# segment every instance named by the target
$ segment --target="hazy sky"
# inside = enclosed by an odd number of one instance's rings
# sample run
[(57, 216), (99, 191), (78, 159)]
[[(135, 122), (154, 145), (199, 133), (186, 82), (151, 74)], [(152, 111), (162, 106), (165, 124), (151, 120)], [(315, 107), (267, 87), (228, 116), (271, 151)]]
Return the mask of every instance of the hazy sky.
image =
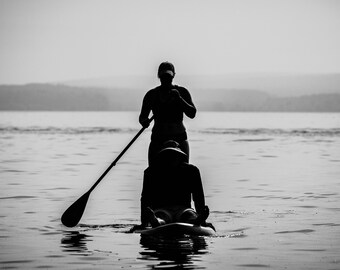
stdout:
[(169, 1), (157, 0), (23, 0), (0, 0), (0, 84), (9, 83), (49, 82), (120, 75), (149, 75), (155, 73), (160, 62), (166, 60), (172, 61), (175, 65), (178, 73), (189, 75), (237, 73), (242, 72), (286, 72), (315, 73), (340, 72), (340, 0), (328, 0), (237, 0), (233, 1), (223, 0), (173, 0)]

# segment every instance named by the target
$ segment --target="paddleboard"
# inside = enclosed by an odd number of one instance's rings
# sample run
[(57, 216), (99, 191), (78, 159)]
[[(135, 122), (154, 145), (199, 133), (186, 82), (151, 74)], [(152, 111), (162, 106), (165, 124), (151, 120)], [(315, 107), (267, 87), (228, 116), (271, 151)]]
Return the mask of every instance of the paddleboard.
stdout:
[(138, 229), (133, 232), (138, 233), (142, 235), (185, 235), (206, 236), (216, 236), (216, 232), (211, 227), (199, 226), (187, 223), (171, 223), (163, 225), (153, 228), (152, 227), (143, 229)]

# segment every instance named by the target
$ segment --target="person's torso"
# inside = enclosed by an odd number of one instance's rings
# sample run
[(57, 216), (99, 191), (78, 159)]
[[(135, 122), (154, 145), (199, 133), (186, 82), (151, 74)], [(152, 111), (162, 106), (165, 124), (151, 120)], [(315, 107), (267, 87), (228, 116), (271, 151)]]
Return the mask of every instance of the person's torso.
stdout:
[(150, 187), (153, 191), (152, 202), (153, 207), (158, 208), (164, 207), (179, 206), (191, 207), (191, 198), (195, 183), (193, 171), (193, 166), (187, 164), (176, 169), (163, 171), (163, 170), (154, 169), (151, 175)]
[[(168, 93), (164, 93), (161, 88), (163, 86), (160, 86), (150, 90), (150, 104), (154, 117), (154, 125), (152, 130), (154, 139), (164, 137), (171, 138), (172, 135), (184, 134), (186, 131), (185, 127), (183, 123), (183, 110), (179, 102), (174, 100)], [(182, 98), (185, 98), (187, 90), (185, 88), (174, 85), (173, 88), (177, 90), (181, 94)]]
[[(162, 90), (162, 85), (151, 90), (151, 108), (155, 116), (155, 123), (165, 123), (174, 124), (179, 123), (183, 121), (183, 110), (179, 103), (174, 100), (168, 93)], [(185, 90), (181, 87), (174, 85), (173, 88), (177, 90), (182, 95)]]

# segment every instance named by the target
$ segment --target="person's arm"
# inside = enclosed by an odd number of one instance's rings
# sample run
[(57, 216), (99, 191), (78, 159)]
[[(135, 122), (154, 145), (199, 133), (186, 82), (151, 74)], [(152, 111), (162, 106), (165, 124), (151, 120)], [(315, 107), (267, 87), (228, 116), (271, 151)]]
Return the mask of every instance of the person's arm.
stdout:
[(201, 178), (199, 169), (197, 167), (193, 166), (192, 173), (192, 177), (193, 183), (192, 181), (193, 189), (193, 199), (195, 207), (196, 212), (200, 213), (204, 208), (205, 207), (205, 203), (204, 192)]
[(174, 97), (179, 103), (182, 108), (184, 113), (191, 119), (195, 117), (197, 111), (195, 105), (194, 105), (190, 94), (188, 90), (182, 87), (179, 89), (174, 89), (172, 90), (172, 94)]
[(149, 118), (148, 118), (151, 111), (151, 105), (150, 96), (150, 92), (149, 92), (144, 96), (141, 111), (139, 117), (139, 122), (143, 127), (147, 128), (150, 124)]

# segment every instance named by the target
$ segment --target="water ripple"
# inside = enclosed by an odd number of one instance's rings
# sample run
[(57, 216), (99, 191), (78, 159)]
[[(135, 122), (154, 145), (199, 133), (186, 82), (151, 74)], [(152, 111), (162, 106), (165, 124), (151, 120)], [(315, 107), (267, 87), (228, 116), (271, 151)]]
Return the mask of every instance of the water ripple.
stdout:
[(300, 230), (286, 231), (284, 231), (275, 232), (275, 234), (282, 234), (297, 233), (305, 233), (303, 234), (307, 233), (311, 233), (316, 231), (315, 230), (309, 229), (304, 229)]
[[(207, 128), (209, 129), (200, 130), (199, 133), (218, 134), (243, 135), (271, 135), (294, 136), (312, 137), (319, 136), (340, 136), (340, 128), (335, 128), (325, 129), (319, 128), (285, 129), (268, 129), (264, 128), (246, 129), (222, 128)], [(248, 142), (271, 141), (271, 138), (259, 138), (261, 139), (238, 140), (241, 141)]]
[(243, 267), (258, 268), (270, 268), (270, 265), (258, 264), (241, 264), (236, 266)]
[(0, 200), (11, 199), (23, 199), (38, 198), (35, 196), (27, 196), (21, 195), (23, 196), (16, 196), (4, 197), (0, 197)]
[(311, 224), (314, 226), (324, 226), (333, 227), (340, 226), (340, 224), (334, 223), (319, 223), (315, 224)]
[(0, 133), (12, 133), (27, 134), (25, 133), (32, 134), (30, 133), (37, 134), (86, 134), (107, 133), (127, 133), (136, 132), (138, 129), (128, 128), (120, 128), (98, 127), (50, 127), (31, 126), (27, 127), (4, 126), (6, 127), (0, 127)]
[(271, 265), (263, 264), (240, 264), (236, 266), (244, 267), (248, 267), (261, 268), (269, 268), (270, 266)]

